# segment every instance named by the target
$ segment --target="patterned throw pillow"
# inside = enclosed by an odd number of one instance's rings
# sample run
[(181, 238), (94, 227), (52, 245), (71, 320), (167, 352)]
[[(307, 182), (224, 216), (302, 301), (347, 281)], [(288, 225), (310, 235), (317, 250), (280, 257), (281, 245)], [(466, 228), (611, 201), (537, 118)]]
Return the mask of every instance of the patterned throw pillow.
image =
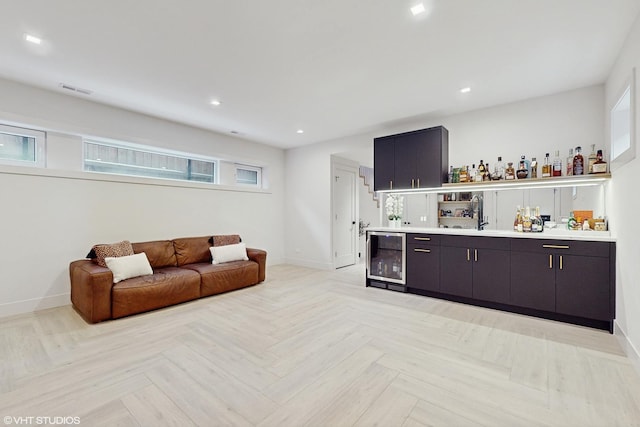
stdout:
[(109, 244), (100, 244), (93, 246), (92, 250), (95, 254), (95, 258), (94, 261), (99, 265), (103, 267), (107, 267), (107, 264), (105, 262), (105, 258), (110, 257), (118, 257), (134, 255), (134, 252), (131, 243), (126, 240), (117, 243)]
[(222, 246), (240, 243), (242, 240), (239, 235), (213, 235), (211, 241), (212, 245), (217, 247), (218, 246)]

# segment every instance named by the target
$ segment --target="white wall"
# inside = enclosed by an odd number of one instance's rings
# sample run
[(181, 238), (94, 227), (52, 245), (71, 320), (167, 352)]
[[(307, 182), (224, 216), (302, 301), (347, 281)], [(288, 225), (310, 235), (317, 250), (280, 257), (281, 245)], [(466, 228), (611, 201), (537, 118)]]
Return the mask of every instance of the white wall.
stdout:
[[(0, 271), (2, 275), (0, 290), (0, 317), (69, 303), (68, 263), (84, 257), (93, 244), (123, 240), (142, 241), (215, 234), (239, 233), (248, 246), (268, 250), (268, 264), (280, 263), (284, 260), (283, 233), (285, 216), (283, 212), (284, 190), (284, 150), (107, 106), (0, 79), (0, 121), (47, 129), (47, 170), (0, 166)], [(213, 188), (205, 184), (157, 185), (157, 180), (133, 179), (134, 183), (105, 180), (93, 174), (82, 172), (82, 134), (146, 144), (193, 153), (243, 161), (265, 166), (268, 189), (262, 192), (233, 191)]]
[[(371, 226), (380, 226), (380, 217), (379, 204), (383, 202), (377, 202), (373, 199), (373, 195), (369, 191), (369, 187), (365, 186), (363, 177), (358, 177), (358, 184), (359, 210), (359, 219), (360, 219)], [(366, 236), (359, 236), (359, 245), (360, 261), (363, 262), (366, 256)]]
[[(637, 241), (640, 234), (640, 223), (637, 218), (640, 211), (640, 200), (637, 196), (637, 184), (640, 171), (640, 158), (637, 154), (635, 159), (612, 172), (613, 176), (607, 194), (611, 228), (617, 240), (617, 321), (617, 325), (627, 338), (632, 351), (640, 367), (640, 263), (640, 246)], [(609, 126), (608, 120), (609, 109), (614, 105), (626, 79), (630, 76), (633, 66), (640, 70), (640, 19), (635, 23), (606, 83), (606, 101), (603, 116), (607, 118), (607, 130)], [(636, 84), (636, 93), (632, 94), (636, 101), (635, 122), (636, 126), (635, 142), (639, 144), (640, 115), (638, 111), (638, 87)]]
[[(540, 160), (546, 152), (560, 151), (562, 157), (567, 157), (569, 149), (579, 145), (589, 149), (592, 143), (598, 148), (605, 148), (603, 107), (604, 103), (604, 85), (590, 87), (446, 117), (413, 122), (389, 127), (374, 133), (360, 134), (290, 150), (286, 154), (286, 173), (287, 197), (285, 210), (288, 217), (286, 231), (285, 251), (288, 262), (327, 268), (331, 267), (330, 228), (330, 175), (329, 160), (333, 153), (345, 157), (345, 152), (371, 153), (374, 137), (440, 125), (444, 125), (449, 131), (449, 163), (453, 165), (470, 165), (482, 159), (491, 164), (501, 155), (504, 161), (517, 162), (523, 153), (529, 158), (535, 156)], [(511, 218), (516, 205), (506, 214)], [(371, 159), (369, 154), (362, 164)]]

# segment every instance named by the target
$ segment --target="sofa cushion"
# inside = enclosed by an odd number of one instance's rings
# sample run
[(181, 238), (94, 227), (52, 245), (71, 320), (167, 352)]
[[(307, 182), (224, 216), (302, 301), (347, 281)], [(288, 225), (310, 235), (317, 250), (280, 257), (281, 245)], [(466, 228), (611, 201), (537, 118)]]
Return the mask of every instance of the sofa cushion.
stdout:
[(211, 237), (210, 242), (213, 246), (221, 246), (240, 243), (242, 240), (239, 235), (215, 235)]
[(220, 246), (212, 246), (210, 249), (213, 264), (220, 264), (228, 262), (237, 261), (248, 260), (247, 254), (246, 247), (244, 243), (235, 244)]
[(210, 246), (211, 246), (209, 242), (210, 238), (208, 235), (204, 237), (182, 238), (174, 239), (173, 242), (178, 267), (187, 264), (209, 262), (211, 262), (211, 254), (209, 250)]
[(103, 267), (107, 267), (105, 262), (105, 258), (110, 257), (119, 257), (133, 255), (134, 253), (132, 245), (129, 241), (125, 240), (120, 242), (109, 244), (98, 244), (93, 246), (86, 258), (92, 258), (94, 262)]
[(257, 263), (253, 261), (236, 261), (223, 264), (200, 263), (196, 264), (190, 264), (183, 267), (185, 269), (190, 269), (200, 273), (201, 279), (200, 292), (201, 296), (208, 296), (253, 285), (259, 283), (259, 267)]
[(176, 267), (177, 263), (175, 253), (173, 242), (168, 240), (162, 241), (154, 241), (137, 243), (133, 243), (132, 246), (135, 253), (145, 252), (150, 263), (154, 269), (168, 267)]
[(169, 267), (154, 270), (154, 275), (142, 276), (125, 280), (113, 285), (112, 292), (112, 317), (117, 318), (155, 309), (195, 299), (200, 296), (200, 275), (194, 271), (175, 267)]
[(109, 257), (105, 258), (106, 265), (113, 274), (113, 284), (117, 283), (123, 280), (140, 276), (153, 274), (153, 271), (144, 252), (142, 253), (118, 257)]

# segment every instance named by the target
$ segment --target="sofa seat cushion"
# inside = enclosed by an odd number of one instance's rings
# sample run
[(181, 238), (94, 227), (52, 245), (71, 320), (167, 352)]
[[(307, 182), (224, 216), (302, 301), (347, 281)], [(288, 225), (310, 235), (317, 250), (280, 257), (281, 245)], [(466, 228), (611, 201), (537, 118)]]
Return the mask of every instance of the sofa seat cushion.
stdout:
[(203, 237), (181, 238), (173, 239), (173, 243), (175, 251), (178, 266), (196, 263), (204, 263), (211, 262), (211, 254), (209, 249), (211, 245), (209, 241), (211, 239), (208, 235)]
[(142, 276), (125, 280), (113, 285), (112, 292), (112, 317), (117, 318), (155, 309), (196, 299), (200, 296), (200, 275), (195, 271), (173, 267), (154, 269), (154, 275)]
[(259, 283), (259, 266), (255, 261), (235, 261), (222, 264), (200, 263), (192, 264), (182, 267), (198, 272), (201, 277), (201, 281), (200, 296), (208, 296), (253, 285)]

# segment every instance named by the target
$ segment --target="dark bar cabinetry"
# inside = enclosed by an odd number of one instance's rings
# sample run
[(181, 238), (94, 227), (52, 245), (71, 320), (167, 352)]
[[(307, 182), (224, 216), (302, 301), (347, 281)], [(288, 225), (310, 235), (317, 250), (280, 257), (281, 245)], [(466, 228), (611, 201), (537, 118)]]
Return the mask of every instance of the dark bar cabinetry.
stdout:
[(374, 139), (374, 187), (376, 191), (385, 190), (416, 189), (421, 188), (438, 187), (446, 181), (448, 164), (448, 132), (446, 128), (439, 126)]
[[(593, 327), (613, 331), (613, 321), (615, 317), (615, 243), (604, 241), (561, 240), (525, 237), (504, 237), (453, 235), (445, 233), (441, 234), (427, 233), (408, 233), (406, 239), (406, 282), (402, 289), (413, 293)], [(400, 282), (382, 277), (372, 277), (368, 270), (367, 285), (399, 290), (395, 284)], [(369, 267), (374, 271), (380, 268), (374, 255)]]

